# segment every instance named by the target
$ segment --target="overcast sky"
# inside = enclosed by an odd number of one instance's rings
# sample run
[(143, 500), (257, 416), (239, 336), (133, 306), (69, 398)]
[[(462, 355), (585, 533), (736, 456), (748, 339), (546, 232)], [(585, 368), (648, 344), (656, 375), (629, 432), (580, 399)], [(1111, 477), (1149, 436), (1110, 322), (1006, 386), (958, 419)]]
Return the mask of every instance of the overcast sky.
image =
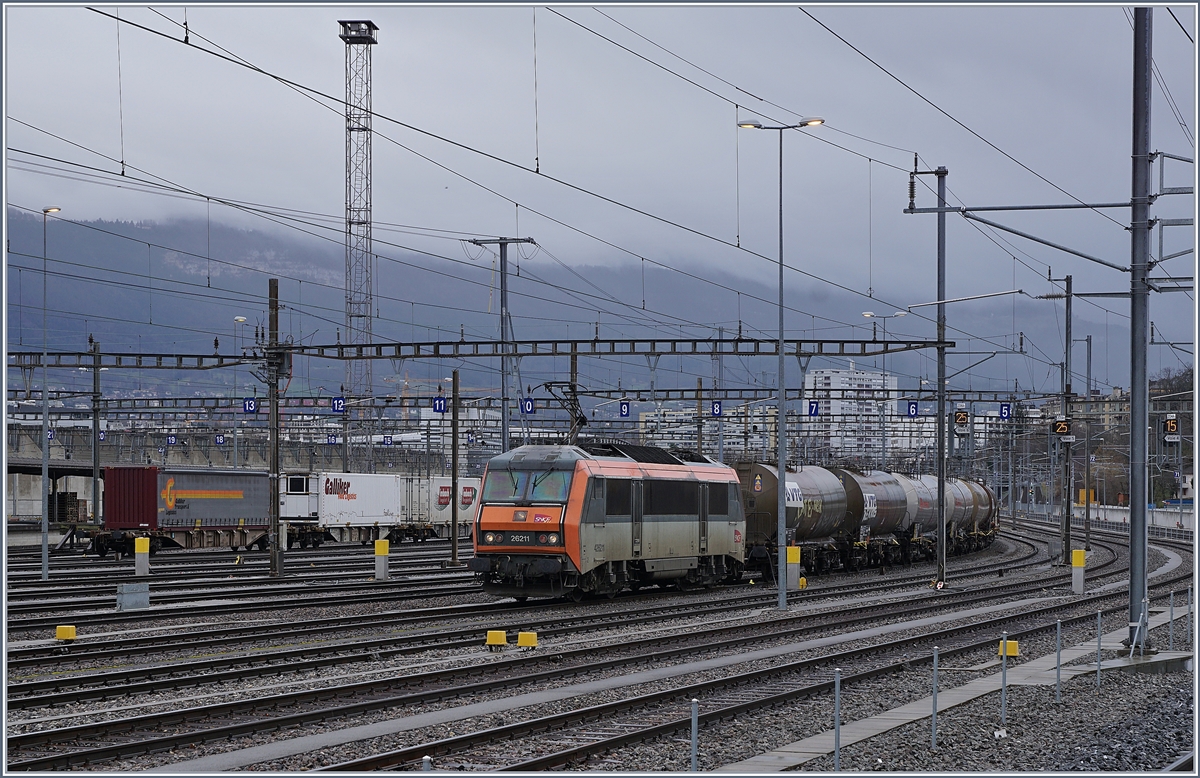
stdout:
[[(236, 59), (335, 99), (345, 93), (345, 51), (336, 20), (371, 19), (380, 27), (373, 53), (373, 210), (377, 239), (462, 260), (462, 246), (434, 232), (534, 237), (546, 252), (576, 270), (603, 264), (638, 270), (642, 259), (761, 292), (775, 289), (779, 164), (777, 133), (736, 129), (739, 116), (780, 124), (820, 115), (827, 125), (784, 134), (784, 193), (788, 306), (826, 321), (789, 313), (789, 331), (820, 325), (831, 337), (849, 337), (865, 309), (883, 313), (936, 298), (935, 216), (905, 214), (909, 170), (946, 166), (951, 203), (977, 206), (1129, 201), (1133, 12), (1123, 6), (653, 7), (555, 6), (97, 7), (160, 35), (79, 6), (5, 5), (6, 203), (35, 213), (52, 203), (70, 220), (208, 219), (255, 229), (281, 229), (203, 198), (243, 201), (341, 218), (345, 200), (345, 128), (340, 105), (229, 61)], [(1045, 277), (1073, 274), (1076, 292), (1128, 290), (1128, 275), (952, 215), (948, 220), (948, 296), (959, 297), (1021, 288), (1035, 296), (1060, 290)], [(1154, 10), (1152, 148), (1192, 159), (1196, 113), (1195, 6)], [(1128, 210), (987, 213), (985, 217), (1121, 265), (1129, 264)], [(1007, 344), (1018, 330), (1060, 330), (1061, 303), (1004, 300), (951, 305), (949, 322), (966, 333)], [(1098, 349), (1129, 345), (1101, 343), (1106, 329), (1127, 338), (1127, 300), (1077, 301), (1075, 336), (1096, 335)], [(1150, 314), (1164, 340), (1192, 341), (1195, 327), (1194, 294), (1154, 294)], [(202, 196), (186, 198), (100, 185), (77, 168), (52, 159), (119, 173), (124, 159), (128, 178), (164, 180)], [(1194, 196), (1163, 196), (1153, 215), (1176, 219), (1195, 213)], [(892, 323), (888, 333), (932, 339), (933, 324), (914, 315)], [(728, 327), (739, 318), (732, 292), (727, 310), (690, 311), (695, 322)], [(1167, 229), (1164, 255), (1192, 246), (1194, 228)], [(1192, 185), (1194, 165), (1169, 162), (1166, 186)], [(1156, 275), (1193, 276), (1193, 253), (1163, 264)], [(933, 177), (918, 178), (917, 206), (934, 206)], [(1150, 364), (1179, 367), (1190, 355), (1154, 352)], [(1037, 345), (1060, 359), (1062, 342)], [(636, 306), (628, 289), (607, 290)]]

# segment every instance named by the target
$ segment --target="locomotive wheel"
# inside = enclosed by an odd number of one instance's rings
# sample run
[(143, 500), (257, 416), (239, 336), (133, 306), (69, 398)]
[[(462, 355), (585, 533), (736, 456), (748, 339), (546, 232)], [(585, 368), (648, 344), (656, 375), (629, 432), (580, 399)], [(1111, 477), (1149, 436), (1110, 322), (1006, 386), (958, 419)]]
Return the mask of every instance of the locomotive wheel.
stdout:
[(105, 558), (109, 552), (109, 548), (107, 544), (101, 542), (96, 545), (96, 552), (99, 558)]
[(569, 591), (569, 596), (576, 604), (582, 601), (584, 594), (582, 590), (577, 588)]

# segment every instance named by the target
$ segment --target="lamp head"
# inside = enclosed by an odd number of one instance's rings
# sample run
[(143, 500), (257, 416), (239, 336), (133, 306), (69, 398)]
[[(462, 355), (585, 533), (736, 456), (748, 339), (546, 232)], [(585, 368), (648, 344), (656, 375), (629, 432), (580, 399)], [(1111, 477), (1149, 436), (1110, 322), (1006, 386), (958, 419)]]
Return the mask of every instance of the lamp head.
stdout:
[(61, 208), (57, 206), (50, 206), (43, 208), (43, 214), (55, 213), (60, 212)]
[(798, 122), (798, 126), (802, 127), (817, 126), (824, 123), (824, 119), (820, 117), (807, 117), (802, 119)]
[(751, 120), (743, 120), (739, 121), (737, 126), (740, 128), (749, 129), (761, 129), (762, 125), (759, 121), (750, 119)]
[(869, 311), (865, 311), (861, 313), (864, 317), (871, 318), (875, 316), (874, 312)]
[(234, 319), (235, 323), (245, 323), (247, 320), (247, 318), (243, 316), (235, 316)]
[(893, 317), (900, 317), (908, 315), (908, 311), (901, 311), (899, 310), (894, 312)]

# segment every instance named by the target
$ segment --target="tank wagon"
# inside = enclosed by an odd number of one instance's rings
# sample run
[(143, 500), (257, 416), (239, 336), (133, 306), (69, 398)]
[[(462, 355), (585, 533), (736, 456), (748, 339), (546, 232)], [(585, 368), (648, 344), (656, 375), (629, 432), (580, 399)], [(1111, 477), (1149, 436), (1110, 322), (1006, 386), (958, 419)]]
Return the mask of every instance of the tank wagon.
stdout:
[[(179, 469), (150, 467), (105, 467), (104, 526), (92, 534), (92, 550), (103, 557), (111, 550), (133, 554), (135, 537), (148, 537), (152, 554), (166, 548), (268, 548), (270, 482), (267, 472)], [(451, 519), (451, 479), (338, 473), (286, 474), (280, 478), (280, 519), (286, 528), (289, 547), (315, 547), (326, 541), (361, 542), (385, 538), (395, 541), (449, 536)], [(460, 534), (468, 534), (477, 506), (481, 479), (460, 479)]]
[(616, 595), (619, 591), (651, 585), (706, 586), (740, 578), (744, 569), (746, 520), (739, 497), (737, 473), (731, 468), (696, 455), (674, 454), (661, 449), (620, 443), (579, 445), (526, 445), (491, 459), (484, 473), (482, 499), (474, 530), (475, 557), (467, 562), (489, 593), (523, 598), (567, 596), (580, 600), (586, 594)]
[[(809, 574), (838, 569), (855, 570), (865, 566), (904, 564), (937, 557), (937, 478), (928, 475), (917, 478), (880, 471), (865, 472), (804, 466), (798, 470), (785, 473), (786, 544), (800, 546), (802, 563)], [(995, 536), (998, 506), (992, 491), (980, 483), (947, 478), (945, 494), (947, 553), (956, 554), (978, 550), (990, 544)], [(747, 520), (747, 541), (751, 558), (774, 561), (777, 547), (778, 470), (773, 466), (749, 462), (736, 465)]]

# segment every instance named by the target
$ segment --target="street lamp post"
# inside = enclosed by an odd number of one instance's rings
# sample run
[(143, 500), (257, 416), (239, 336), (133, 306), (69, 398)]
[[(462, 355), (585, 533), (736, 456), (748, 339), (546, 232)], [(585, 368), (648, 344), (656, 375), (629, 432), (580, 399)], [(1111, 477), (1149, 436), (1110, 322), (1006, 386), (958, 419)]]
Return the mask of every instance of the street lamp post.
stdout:
[(41, 554), (41, 580), (49, 580), (49, 552), (48, 541), (49, 519), (49, 427), (48, 422), (49, 408), (47, 321), (47, 215), (62, 210), (56, 206), (43, 207), (43, 341), (42, 364), (43, 381), (42, 386), (42, 471), (41, 475), (42, 487)]
[(774, 130), (779, 133), (779, 233), (778, 328), (778, 387), (777, 410), (777, 537), (778, 555), (777, 559), (778, 609), (787, 610), (786, 567), (786, 415), (784, 300), (784, 248), (783, 195), (783, 135), (785, 130), (821, 125), (824, 120), (817, 117), (803, 118), (798, 124), (768, 127), (755, 120), (742, 120), (737, 123), (740, 128), (749, 129)]
[(908, 311), (896, 311), (890, 315), (880, 315), (870, 311), (866, 311), (861, 314), (867, 318), (881, 319), (883, 327), (884, 350), (882, 356), (882, 369), (885, 397), (885, 409), (882, 432), (881, 455), (881, 470), (886, 470), (886, 462), (888, 437), (887, 422), (887, 404), (890, 400), (890, 393), (888, 389), (886, 367), (886, 359), (887, 337), (886, 328), (888, 319), (902, 317), (907, 315)]

